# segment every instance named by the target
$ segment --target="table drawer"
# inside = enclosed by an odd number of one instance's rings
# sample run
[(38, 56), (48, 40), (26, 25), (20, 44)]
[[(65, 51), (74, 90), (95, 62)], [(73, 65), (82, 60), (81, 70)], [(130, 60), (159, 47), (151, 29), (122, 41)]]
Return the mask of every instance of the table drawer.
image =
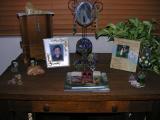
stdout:
[(153, 101), (131, 101), (129, 107), (129, 111), (132, 112), (151, 112), (152, 110)]
[(107, 101), (105, 104), (106, 111), (109, 112), (128, 112), (129, 110), (129, 101)]
[(84, 102), (64, 101), (33, 101), (32, 104), (32, 108), (33, 112), (83, 112), (81, 113), (90, 112), (127, 112), (128, 110), (128, 102), (120, 101), (98, 101)]

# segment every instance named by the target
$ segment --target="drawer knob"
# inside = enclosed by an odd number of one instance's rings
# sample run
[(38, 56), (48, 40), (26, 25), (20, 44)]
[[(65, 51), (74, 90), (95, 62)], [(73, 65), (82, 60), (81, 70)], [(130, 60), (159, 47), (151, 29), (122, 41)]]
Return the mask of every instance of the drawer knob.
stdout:
[(48, 104), (45, 104), (43, 108), (44, 112), (49, 112), (50, 108)]
[(114, 113), (118, 111), (118, 109), (116, 105), (113, 105), (112, 108), (112, 112)]

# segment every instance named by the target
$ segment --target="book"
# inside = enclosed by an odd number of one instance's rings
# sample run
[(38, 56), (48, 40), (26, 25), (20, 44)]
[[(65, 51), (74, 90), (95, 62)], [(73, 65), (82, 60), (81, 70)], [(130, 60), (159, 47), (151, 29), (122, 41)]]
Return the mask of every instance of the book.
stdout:
[(86, 77), (84, 79), (84, 74), (81, 72), (68, 72), (66, 78), (65, 82), (64, 83), (64, 91), (77, 91), (84, 92), (82, 91), (86, 92), (84, 91), (93, 92), (109, 92), (110, 90), (108, 83), (108, 81), (106, 73), (102, 72), (102, 73), (99, 71), (95, 71), (91, 74), (89, 73), (85, 73), (85, 75), (87, 74), (92, 76)]

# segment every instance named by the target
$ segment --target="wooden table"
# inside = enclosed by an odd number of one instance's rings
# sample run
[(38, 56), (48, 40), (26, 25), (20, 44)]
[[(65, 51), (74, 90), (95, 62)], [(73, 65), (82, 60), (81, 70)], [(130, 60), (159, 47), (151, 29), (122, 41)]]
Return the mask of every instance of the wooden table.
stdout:
[(64, 81), (67, 72), (74, 70), (72, 64), (76, 57), (73, 53), (70, 58), (71, 58), (71, 67), (47, 69), (43, 61), (42, 64), (46, 70), (46, 74), (34, 77), (32, 76), (27, 76), (26, 73), (27, 66), (20, 62), (22, 61), (21, 57), (19, 58), (20, 64), (20, 71), (22, 75), (23, 85), (21, 86), (8, 85), (7, 82), (12, 78), (12, 74), (9, 67), (1, 77), (0, 82), (0, 111), (14, 111), (37, 112), (49, 112), (72, 113), (96, 113), (117, 112), (151, 112), (158, 109), (159, 111), (159, 106), (158, 106), (160, 99), (160, 78), (158, 75), (151, 73), (147, 73), (146, 86), (143, 88), (137, 89), (131, 86), (128, 79), (131, 74), (130, 72), (112, 69), (109, 68), (111, 55), (109, 54), (97, 54), (98, 61), (97, 65), (97, 69), (107, 73), (109, 81), (109, 85), (111, 90), (110, 92), (95, 93), (91, 92), (64, 92)]

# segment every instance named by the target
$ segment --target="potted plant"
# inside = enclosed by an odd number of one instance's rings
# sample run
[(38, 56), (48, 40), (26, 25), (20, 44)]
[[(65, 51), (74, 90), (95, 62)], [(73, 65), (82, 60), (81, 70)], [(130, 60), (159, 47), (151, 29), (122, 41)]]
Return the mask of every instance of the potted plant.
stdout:
[[(113, 41), (115, 37), (117, 38), (121, 38), (125, 39), (132, 40), (140, 41), (141, 43), (141, 48), (140, 50), (142, 54), (144, 52), (146, 48), (149, 48), (150, 52), (148, 53), (150, 54), (149, 59), (144, 56), (140, 56), (144, 58), (140, 60), (145, 60), (140, 62), (144, 63), (142, 64), (148, 66), (147, 69), (153, 71), (158, 74), (160, 74), (160, 38), (157, 36), (153, 34), (154, 28), (154, 21), (144, 21), (140, 20), (137, 18), (133, 18), (129, 19), (125, 22), (120, 22), (116, 24), (109, 24), (103, 29), (99, 30), (96, 34), (96, 39), (97, 39), (101, 36), (107, 36), (111, 42), (112, 39)], [(146, 61), (147, 60), (149, 61)]]

